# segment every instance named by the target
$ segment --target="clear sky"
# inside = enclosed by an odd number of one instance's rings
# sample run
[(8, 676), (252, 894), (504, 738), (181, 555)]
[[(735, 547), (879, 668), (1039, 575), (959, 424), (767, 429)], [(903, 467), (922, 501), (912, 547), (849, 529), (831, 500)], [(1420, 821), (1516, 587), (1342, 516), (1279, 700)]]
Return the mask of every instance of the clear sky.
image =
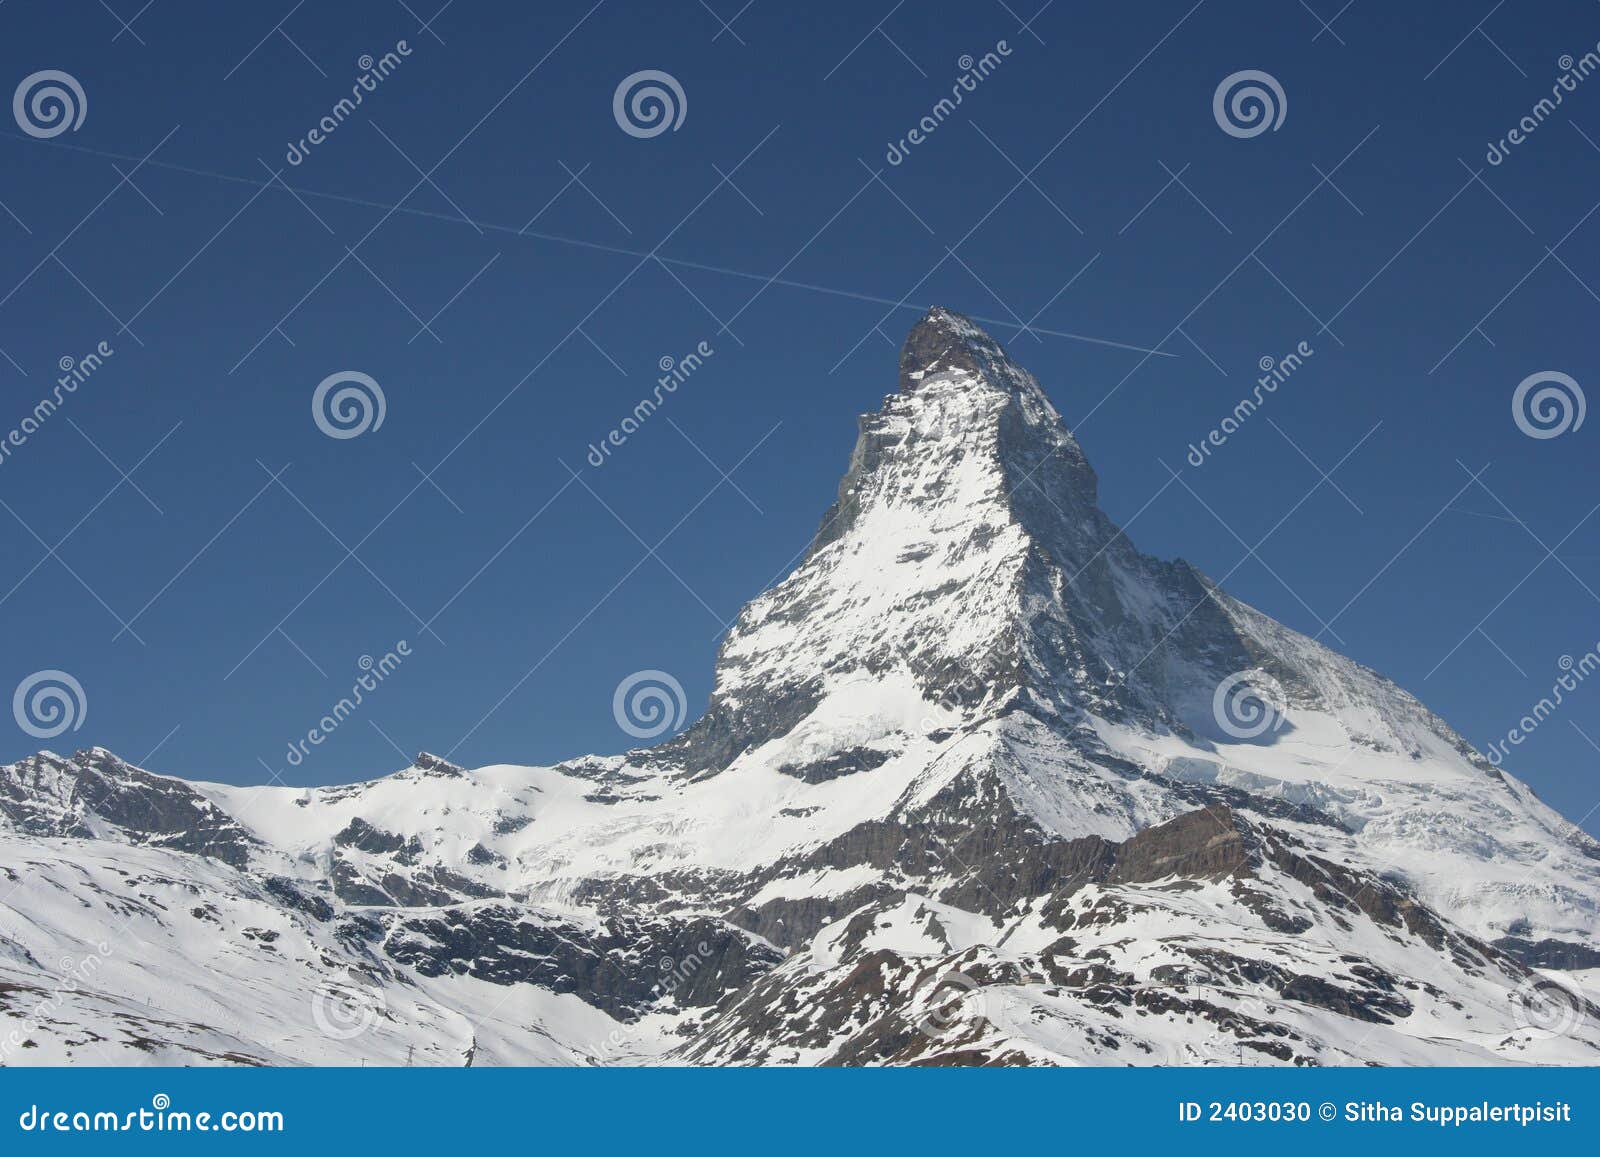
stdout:
[[(703, 704), (718, 636), (743, 603), (787, 570), (831, 500), (862, 413), (894, 388), (897, 347), (921, 308), (937, 302), (982, 318), (1046, 387), (1100, 471), (1104, 504), (1147, 552), (1188, 558), (1246, 600), (1393, 677), (1486, 748), (1600, 640), (1599, 418), (1550, 439), (1526, 436), (1513, 420), (1512, 393), (1530, 374), (1558, 372), (1593, 391), (1600, 306), (1600, 78), (1573, 80), (1558, 107), (1533, 109), (1600, 39), (1600, 9), (1581, 0), (1522, 5), (1178, 2), (1104, 7), (993, 0), (968, 4), (508, 3), (426, 0), (230, 5), (111, 1), (0, 6), (0, 73), (8, 91), (45, 69), (71, 75), (87, 108), (76, 128), (0, 126), (0, 441), (53, 392), (62, 359), (113, 352), (0, 462), (4, 692), (41, 670), (68, 671), (85, 690), (84, 726), (46, 742), (5, 721), (0, 758), (98, 743), (161, 771), (238, 782), (328, 783), (387, 773), (424, 748), (468, 764), (547, 761), (634, 745), (612, 717), (612, 691), (632, 671), (663, 669)], [(1506, 761), (1550, 802), (1600, 832), (1600, 679), (1577, 688)], [(383, 423), (353, 438), (327, 437), (312, 418), (313, 391), (341, 370), (369, 375), (384, 393)], [(1284, 94), (1276, 129), (1223, 131), (1212, 98), (1226, 76), (1267, 72)], [(612, 98), (626, 76), (667, 72), (683, 93), (676, 129), (623, 131)], [(293, 766), (286, 750), (400, 639), (410, 651), (353, 718)], [(1275, 360), (1307, 343), (1305, 363), (1198, 468), (1185, 459)], [(600, 467), (585, 459), (675, 360), (705, 344), (713, 352)], [(1535, 128), (1486, 157), (1527, 116)]]

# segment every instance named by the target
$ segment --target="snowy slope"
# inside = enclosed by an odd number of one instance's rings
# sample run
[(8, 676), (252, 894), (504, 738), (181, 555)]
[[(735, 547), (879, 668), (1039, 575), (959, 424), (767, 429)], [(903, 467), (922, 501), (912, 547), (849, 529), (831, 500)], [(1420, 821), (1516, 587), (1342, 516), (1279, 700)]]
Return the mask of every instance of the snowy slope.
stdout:
[(555, 1064), (717, 1063), (1600, 1063), (1600, 1026), (1589, 990), (1600, 966), (1600, 848), (1391, 682), (1234, 600), (1189, 565), (1142, 555), (1099, 509), (1094, 470), (1035, 380), (964, 317), (935, 309), (913, 330), (901, 359), (900, 388), (864, 420), (836, 501), (796, 572), (747, 606), (722, 646), (711, 703), (698, 723), (662, 747), (548, 767), (457, 768), (430, 755), (386, 778), (320, 790), (192, 784), (133, 768), (102, 748), (0, 767), (0, 1048), (5, 1062)]

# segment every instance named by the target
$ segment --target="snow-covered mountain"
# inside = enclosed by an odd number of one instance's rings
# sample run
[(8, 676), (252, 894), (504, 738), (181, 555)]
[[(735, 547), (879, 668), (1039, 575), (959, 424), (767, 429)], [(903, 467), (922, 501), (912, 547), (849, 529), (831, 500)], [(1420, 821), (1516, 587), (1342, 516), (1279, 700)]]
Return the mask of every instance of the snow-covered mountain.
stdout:
[(1600, 848), (1393, 683), (1232, 599), (1190, 565), (1142, 555), (1098, 508), (1095, 472), (1036, 381), (966, 318), (936, 308), (913, 329), (901, 358), (899, 391), (865, 419), (837, 498), (798, 570), (747, 606), (720, 650), (711, 704), (697, 723), (661, 747), (543, 767), (460, 768), (428, 755), (397, 775), (333, 789), (239, 788), (158, 777), (96, 747), (67, 758), (45, 752), (0, 770), (0, 1061), (7, 1063), (773, 1064), (1600, 1063), (1600, 914)]

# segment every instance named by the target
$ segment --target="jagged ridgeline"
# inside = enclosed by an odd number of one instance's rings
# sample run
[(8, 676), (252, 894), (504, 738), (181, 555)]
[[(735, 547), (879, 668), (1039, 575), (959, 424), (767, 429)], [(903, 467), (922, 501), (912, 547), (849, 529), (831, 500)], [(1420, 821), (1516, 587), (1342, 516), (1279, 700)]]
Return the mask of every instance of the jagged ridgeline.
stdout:
[(1143, 555), (1099, 508), (1095, 472), (1039, 384), (967, 318), (935, 308), (911, 331), (896, 389), (862, 425), (837, 497), (795, 573), (747, 605), (720, 650), (712, 699), (700, 720), (662, 746), (546, 767), (500, 765), (468, 770), (428, 755), (397, 775), (335, 788), (235, 787), (162, 778), (96, 747), (68, 758), (46, 752), (0, 770), (0, 1056), (5, 1063), (832, 1064), (1598, 1064), (1600, 847), (1391, 682), (1231, 598), (1190, 564)]

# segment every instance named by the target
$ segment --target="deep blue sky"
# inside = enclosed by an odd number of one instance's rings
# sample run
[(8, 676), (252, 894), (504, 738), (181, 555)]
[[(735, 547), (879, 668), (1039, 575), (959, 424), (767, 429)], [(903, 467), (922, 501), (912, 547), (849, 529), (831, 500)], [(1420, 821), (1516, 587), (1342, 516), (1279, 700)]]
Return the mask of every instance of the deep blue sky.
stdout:
[[(1497, 168), (1483, 156), (1600, 36), (1600, 8), (1582, 1), (1491, 6), (1347, 4), (1329, 31), (1306, 6), (1273, 2), (1084, 7), (1007, 3), (830, 5), (702, 3), (494, 4), (430, 0), (219, 5), (154, 0), (126, 31), (101, 3), (0, 6), (0, 75), (6, 91), (42, 68), (70, 72), (88, 95), (82, 128), (44, 141), (0, 125), (0, 428), (11, 429), (49, 389), (58, 362), (109, 340), (115, 355), (0, 467), (8, 596), (0, 605), (4, 693), (39, 668), (72, 671), (89, 698), (86, 726), (48, 745), (103, 744), (166, 772), (234, 781), (334, 782), (385, 773), (422, 747), (465, 762), (542, 761), (631, 746), (610, 711), (618, 680), (643, 667), (669, 670), (703, 704), (721, 627), (804, 547), (845, 465), (857, 417), (894, 387), (897, 344), (927, 303), (1168, 353), (1163, 357), (1000, 325), (994, 331), (1049, 389), (1101, 474), (1104, 505), (1148, 552), (1187, 557), (1253, 604), (1396, 678), (1482, 746), (1505, 733), (1574, 658), (1600, 642), (1600, 516), (1592, 520), (1600, 418), (1552, 440), (1524, 437), (1510, 416), (1516, 383), (1550, 369), (1594, 387), (1600, 249), (1600, 78), (1587, 81)], [(1507, 764), (1575, 819), (1599, 794), (1600, 684), (1580, 688)], [(325, 437), (310, 419), (312, 389), (339, 369), (370, 373), (387, 397), (383, 427), (348, 441)], [(404, 637), (414, 652), (354, 719), (296, 768), (284, 752), (352, 683), (361, 654), (380, 655)], [(1282, 127), (1245, 140), (1221, 132), (1211, 102), (1220, 79), (1243, 68), (1270, 72), (1288, 95)], [(680, 129), (639, 140), (613, 121), (612, 90), (643, 68), (670, 72), (688, 97)], [(1252, 386), (1258, 363), (1306, 340), (1315, 355), (1202, 469), (1183, 458)], [(706, 342), (717, 352), (600, 470), (584, 456), (653, 386), (657, 363)], [(412, 54), (298, 167), (283, 156), (356, 83), (361, 58), (405, 39)], [(998, 40), (1011, 55), (898, 167), (884, 153)], [(41, 746), (6, 719), (0, 759)], [(1307, 0), (1331, 21), (1337, 0)]]

